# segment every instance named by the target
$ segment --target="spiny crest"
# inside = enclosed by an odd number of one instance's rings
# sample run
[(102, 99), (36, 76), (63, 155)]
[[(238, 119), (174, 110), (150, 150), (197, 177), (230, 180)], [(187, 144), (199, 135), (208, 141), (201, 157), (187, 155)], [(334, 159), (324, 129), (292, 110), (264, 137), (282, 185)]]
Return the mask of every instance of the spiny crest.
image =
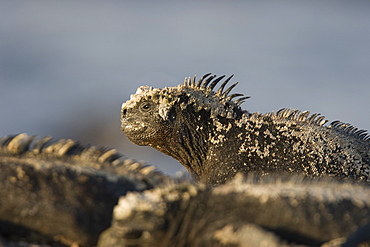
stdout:
[[(189, 105), (192, 105), (195, 111), (205, 110), (210, 112), (211, 118), (214, 118), (218, 116), (225, 117), (231, 119), (235, 119), (236, 115), (235, 110), (239, 108), (241, 103), (243, 103), (245, 99), (250, 98), (246, 96), (242, 98), (243, 94), (238, 93), (229, 95), (230, 91), (239, 83), (235, 83), (225, 90), (225, 87), (231, 79), (233, 75), (227, 78), (221, 85), (219, 89), (215, 92), (213, 90), (218, 83), (226, 76), (224, 75), (217, 78), (216, 79), (216, 75), (212, 75), (209, 73), (204, 75), (200, 80), (196, 81), (196, 75), (192, 78), (185, 78), (184, 84), (177, 87), (188, 96), (188, 102), (180, 104), (181, 108), (184, 109)], [(237, 97), (241, 97), (235, 100), (232, 99)]]
[(277, 118), (282, 118), (296, 121), (301, 122), (308, 122), (317, 125), (322, 126), (324, 125), (329, 121), (325, 119), (325, 117), (318, 113), (315, 113), (311, 115), (309, 111), (302, 111), (295, 109), (284, 108), (282, 109), (281, 109), (275, 113), (271, 113), (270, 115)]
[(370, 134), (366, 132), (368, 131), (363, 129), (358, 129), (358, 128), (351, 125), (347, 123), (345, 123), (338, 121), (333, 121), (330, 125), (329, 127), (343, 132), (353, 136), (364, 141), (369, 143), (370, 146)]
[(234, 75), (232, 75), (225, 80), (221, 85), (219, 89), (215, 92), (212, 91), (218, 83), (227, 76), (225, 75), (216, 78), (216, 75), (212, 75), (212, 73), (208, 73), (203, 76), (196, 82), (196, 75), (192, 78), (189, 77), (185, 78), (183, 85), (188, 87), (202, 91), (208, 96), (213, 92), (213, 97), (217, 97), (220, 101), (224, 101), (228, 102), (232, 101), (232, 99), (237, 97), (241, 97), (232, 102), (239, 106), (247, 99), (251, 97), (245, 96), (243, 94), (237, 93), (229, 95), (230, 91), (239, 83), (237, 82), (232, 85), (224, 91), (226, 84), (231, 80)]
[[(320, 126), (324, 126), (328, 121), (325, 117), (318, 113), (315, 113), (311, 115), (309, 111), (300, 111), (295, 109), (283, 108), (275, 113), (273, 112), (266, 114), (268, 116), (278, 118), (282, 118), (292, 120), (299, 122), (308, 122)], [(370, 143), (370, 134), (366, 132), (368, 130), (360, 129), (349, 124), (338, 121), (333, 121), (328, 127), (342, 132), (352, 136), (360, 140)]]
[[(11, 135), (0, 137), (0, 155), (11, 156), (19, 156), (32, 157), (35, 155), (40, 159), (48, 159), (69, 158), (75, 160), (78, 164), (82, 165), (82, 163), (95, 164), (94, 168), (109, 167), (113, 167), (116, 169), (124, 168), (123, 170), (130, 172), (138, 172), (144, 175), (161, 173), (153, 166), (142, 163), (135, 160), (129, 159), (114, 149), (110, 149), (102, 146), (95, 146), (91, 145), (83, 146), (79, 142), (69, 139), (58, 139), (54, 140), (51, 136), (47, 136), (40, 139), (36, 140), (36, 136), (30, 136), (25, 133), (15, 135)], [(101, 164), (99, 167), (95, 167), (99, 164)]]

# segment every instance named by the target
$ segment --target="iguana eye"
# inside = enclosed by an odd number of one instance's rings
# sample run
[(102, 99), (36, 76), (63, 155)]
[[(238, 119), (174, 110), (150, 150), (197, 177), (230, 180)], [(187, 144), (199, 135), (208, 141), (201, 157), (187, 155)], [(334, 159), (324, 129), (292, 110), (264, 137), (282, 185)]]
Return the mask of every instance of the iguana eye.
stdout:
[(176, 117), (176, 112), (173, 110), (171, 110), (169, 114), (169, 118), (171, 121), (175, 121)]
[(150, 110), (151, 108), (151, 104), (149, 102), (145, 102), (141, 104), (140, 108), (141, 110), (146, 112)]

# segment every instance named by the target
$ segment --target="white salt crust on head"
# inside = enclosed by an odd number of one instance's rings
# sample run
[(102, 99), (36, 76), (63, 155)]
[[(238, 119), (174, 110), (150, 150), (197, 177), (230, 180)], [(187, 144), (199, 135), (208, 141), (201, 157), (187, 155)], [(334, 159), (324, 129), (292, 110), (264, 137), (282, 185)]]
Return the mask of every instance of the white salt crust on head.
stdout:
[(190, 105), (194, 108), (195, 112), (202, 110), (210, 111), (212, 119), (219, 116), (231, 119), (236, 117), (235, 116), (234, 108), (240, 106), (233, 101), (218, 95), (214, 92), (206, 88), (199, 88), (194, 86), (180, 85), (176, 87), (167, 87), (163, 89), (157, 88), (153, 88), (149, 86), (142, 86), (138, 88), (135, 94), (131, 95), (129, 100), (122, 104), (122, 108), (128, 109), (134, 107), (142, 100), (151, 100), (159, 105), (159, 115), (165, 120), (167, 119), (168, 113), (173, 106), (181, 99), (177, 96), (183, 95), (187, 97), (189, 101), (180, 103), (181, 110)]

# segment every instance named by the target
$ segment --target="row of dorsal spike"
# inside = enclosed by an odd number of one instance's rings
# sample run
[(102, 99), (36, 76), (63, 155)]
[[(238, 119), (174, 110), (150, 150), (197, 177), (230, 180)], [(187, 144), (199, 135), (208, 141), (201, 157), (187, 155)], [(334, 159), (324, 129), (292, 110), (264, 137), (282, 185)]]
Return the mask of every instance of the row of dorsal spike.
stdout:
[(337, 129), (341, 129), (341, 130), (350, 134), (356, 136), (361, 139), (365, 141), (370, 141), (370, 134), (366, 132), (368, 131), (367, 130), (361, 129), (347, 123), (344, 123), (340, 121), (333, 121), (331, 124), (331, 126)]
[(329, 121), (325, 119), (325, 117), (318, 113), (315, 113), (311, 115), (309, 111), (302, 111), (295, 109), (284, 108), (276, 112), (276, 116), (283, 118), (286, 118), (292, 120), (301, 121), (305, 121), (313, 123), (321, 126), (327, 123)]
[[(123, 155), (117, 152), (117, 150), (98, 146), (83, 146), (77, 141), (69, 139), (54, 139), (49, 135), (35, 141), (36, 137), (35, 135), (30, 136), (25, 133), (15, 135), (11, 135), (0, 137), (0, 153), (2, 152), (20, 155), (29, 152), (33, 154), (47, 154), (51, 160), (53, 156), (60, 157), (72, 157), (77, 159), (80, 158), (86, 160), (89, 158), (97, 160), (97, 163), (111, 162), (116, 167), (121, 166), (125, 166), (128, 171), (136, 171), (146, 175), (153, 172), (154, 173), (161, 174), (155, 167), (138, 161), (129, 159)], [(70, 155), (69, 151), (73, 149), (74, 149)]]
[[(226, 77), (226, 75), (223, 75), (217, 78), (216, 79), (216, 75), (212, 75), (212, 73), (208, 73), (204, 75), (197, 81), (196, 80), (196, 76), (192, 77), (194, 78), (189, 77), (185, 78), (184, 83), (185, 86), (194, 87), (192, 88), (197, 88), (209, 91), (213, 91), (215, 87), (222, 79)], [(237, 93), (229, 95), (229, 94), (234, 87), (239, 83), (237, 82), (235, 83), (229, 87), (224, 91), (226, 84), (231, 80), (234, 75), (231, 75), (222, 83), (219, 89), (215, 92), (215, 96), (220, 98), (221, 99), (225, 99), (226, 101), (230, 101), (234, 98), (236, 97), (240, 97), (233, 102), (239, 106), (247, 99), (251, 97), (247, 96), (242, 95), (244, 94)]]

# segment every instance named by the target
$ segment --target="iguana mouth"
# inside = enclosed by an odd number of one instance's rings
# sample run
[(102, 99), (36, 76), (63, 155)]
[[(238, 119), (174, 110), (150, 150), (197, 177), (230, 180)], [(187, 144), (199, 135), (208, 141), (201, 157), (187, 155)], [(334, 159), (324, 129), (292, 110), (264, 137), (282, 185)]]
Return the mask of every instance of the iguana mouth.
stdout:
[(134, 121), (132, 121), (128, 119), (123, 119), (121, 124), (121, 128), (125, 131), (133, 131), (137, 132), (138, 131), (142, 131), (146, 129), (148, 127), (143, 124), (145, 123)]
[(144, 132), (149, 128), (142, 122), (137, 121), (130, 119), (122, 119), (121, 122), (121, 128), (124, 133), (129, 134), (134, 134), (136, 135)]
[(135, 120), (131, 118), (123, 118), (125, 119), (121, 119), (121, 129), (132, 142), (138, 145), (148, 145), (148, 140), (152, 138), (157, 134), (159, 130), (158, 129), (154, 129), (144, 123), (140, 121)]

